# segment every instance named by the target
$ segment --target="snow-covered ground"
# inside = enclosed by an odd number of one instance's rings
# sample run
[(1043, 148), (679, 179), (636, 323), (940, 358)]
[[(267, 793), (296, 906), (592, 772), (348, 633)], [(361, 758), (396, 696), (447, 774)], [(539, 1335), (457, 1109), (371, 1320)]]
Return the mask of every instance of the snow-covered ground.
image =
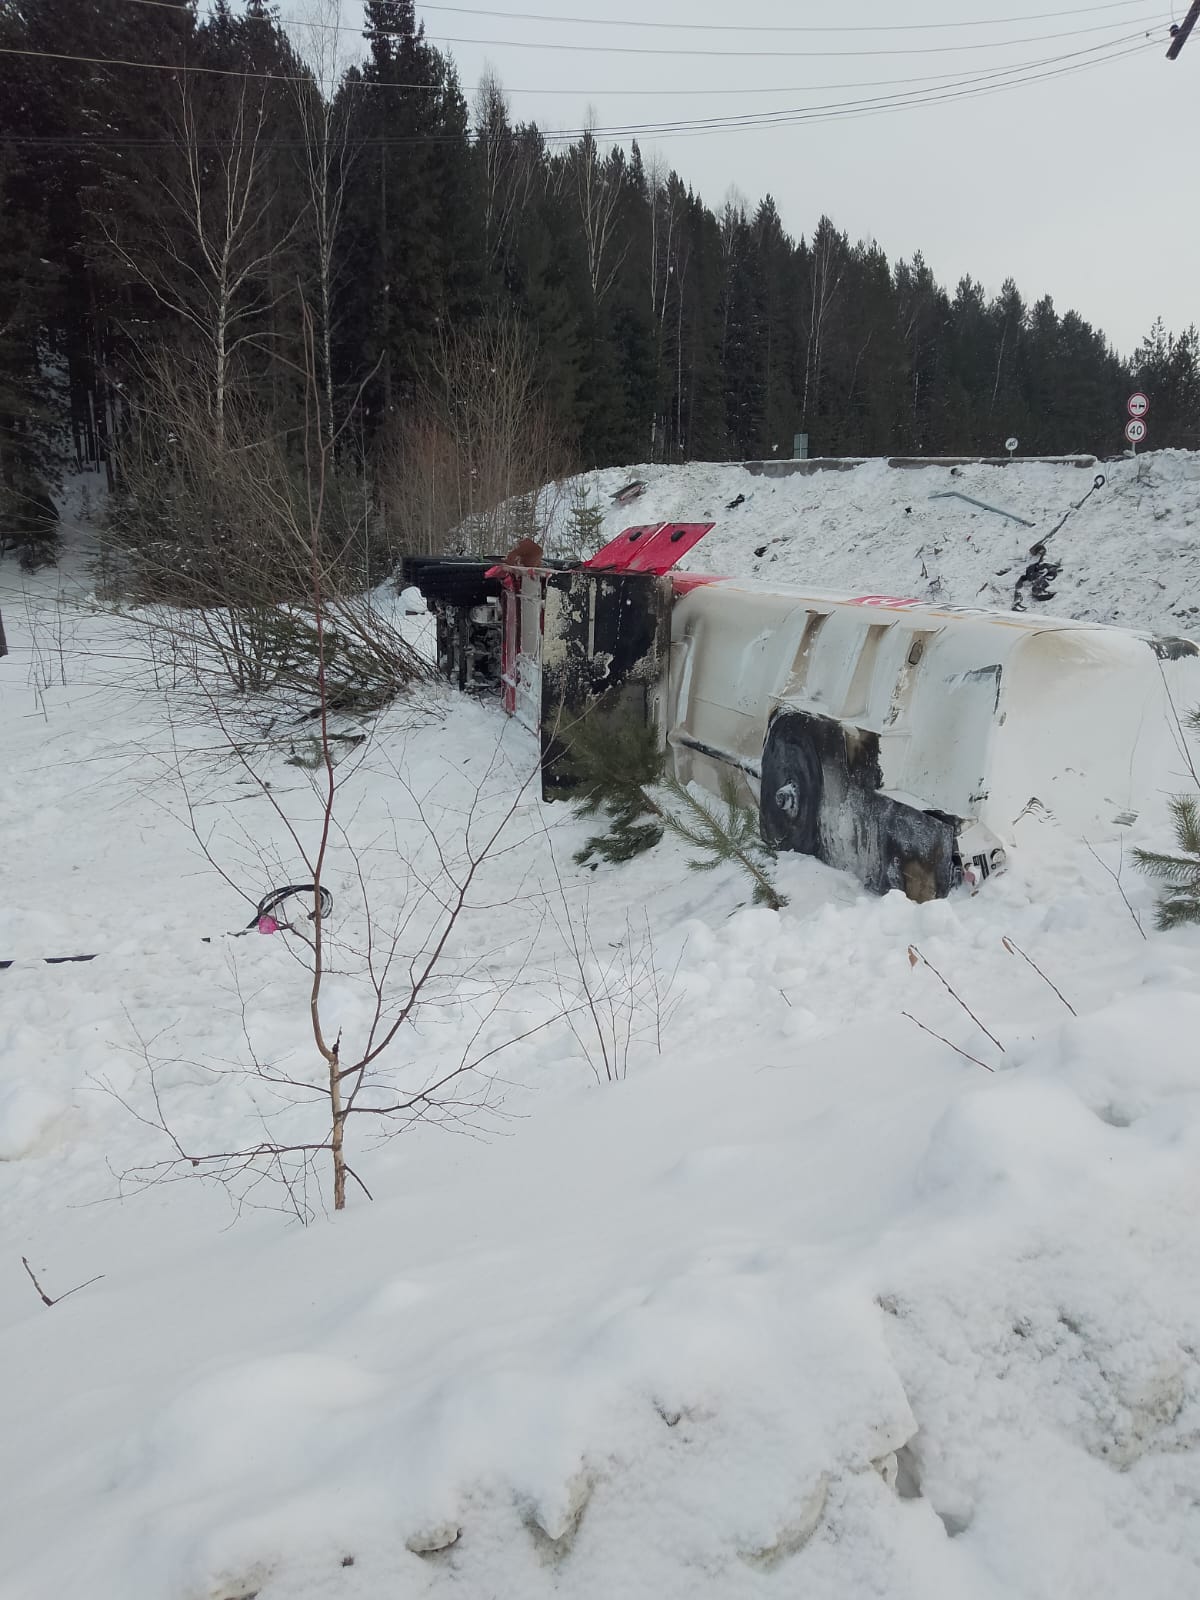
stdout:
[[(329, 1216), (327, 1189), (211, 1185), (187, 1169), (143, 1171), (172, 1156), (159, 1111), (190, 1154), (321, 1135), (320, 1107), (246, 1069), (316, 1083), (307, 975), (287, 935), (231, 937), (265, 888), (298, 875), (320, 819), (299, 728), (227, 723), (272, 790), (266, 796), (190, 693), (151, 668), (135, 631), (84, 606), (85, 570), (0, 578), (11, 656), (0, 663), (0, 960), (0, 1261), (0, 1594), (7, 1600), (291, 1600), (824, 1597), (901, 1600), (1176, 1600), (1200, 1587), (1200, 932), (1153, 933), (1151, 889), (1111, 850), (1096, 857), (1034, 821), (1007, 876), (938, 904), (873, 899), (813, 860), (782, 860), (783, 913), (756, 909), (734, 871), (692, 875), (672, 842), (628, 865), (587, 871), (571, 861), (588, 825), (535, 799), (533, 739), (490, 708), (433, 688), (391, 709), (342, 766), (330, 877), (337, 956), (323, 999), (348, 1059), (372, 1017), (363, 893), (377, 942), (400, 921), (405, 957), (428, 945), (445, 879), (511, 810), (445, 953), (444, 978), (380, 1064), (381, 1088), (413, 1091), (468, 1061), (446, 1104), (385, 1142), (369, 1117), (349, 1132), (351, 1161), (372, 1194)], [(927, 545), (950, 602), (1027, 540), (926, 499), (945, 474), (860, 471), (770, 483), (732, 467), (657, 470), (635, 520), (714, 514), (721, 526), (697, 553), (712, 570), (748, 571), (767, 537), (788, 580), (921, 594), (912, 569)], [(1191, 598), (1200, 461), (1173, 455), (1117, 469), (1080, 515), (1054, 608), (1176, 629)], [(1055, 521), (1090, 475), (1021, 467), (968, 471), (964, 492)], [(601, 1005), (610, 1081), (574, 950)], [(101, 1276), (47, 1309), (21, 1265), (23, 1255), (50, 1297)], [(95, 953), (92, 962), (48, 966), (37, 957)]]
[[(1062, 565), (1049, 602), (1026, 602), (1034, 610), (1169, 632), (1200, 632), (1200, 454), (1163, 451), (1082, 468), (1031, 462), (903, 469), (875, 460), (851, 469), (775, 478), (756, 475), (736, 463), (608, 469), (582, 476), (592, 500), (605, 511), (604, 537), (613, 537), (626, 525), (670, 520), (713, 520), (717, 525), (682, 565), (697, 571), (750, 576), (857, 594), (886, 594), (964, 606), (1010, 608), (1017, 580), (1032, 560), (1028, 550), (1071, 514), (1047, 546), (1046, 561)], [(626, 507), (612, 506), (610, 495), (637, 477), (648, 483), (644, 495)], [(556, 498), (556, 525), (564, 529), (570, 514), (569, 488)], [(1023, 518), (1021, 523), (948, 496), (965, 495)], [(1098, 474), (1107, 481), (1089, 495)]]

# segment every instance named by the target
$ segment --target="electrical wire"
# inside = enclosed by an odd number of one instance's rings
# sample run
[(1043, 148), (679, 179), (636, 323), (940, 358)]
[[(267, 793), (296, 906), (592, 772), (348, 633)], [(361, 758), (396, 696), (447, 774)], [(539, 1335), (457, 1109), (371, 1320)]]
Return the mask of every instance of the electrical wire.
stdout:
[[(821, 59), (905, 56), (990, 51), (1071, 39), (1101, 31), (1112, 32), (1123, 24), (1111, 23), (1095, 27), (991, 41), (981, 44), (963, 44), (859, 49), (781, 50), (777, 49), (743, 50), (589, 44), (535, 40), (480, 38), (472, 36), (425, 36), (430, 43), (561, 52), (645, 57), (700, 58), (731, 60), (788, 59)], [(1151, 31), (1147, 27), (1139, 30), (1139, 35)]]
[[(1136, 56), (1156, 47), (1141, 41), (1128, 48), (1117, 48), (1115, 43), (1003, 69), (925, 90), (756, 113), (744, 113), (724, 117), (681, 119), (552, 131), (538, 130), (547, 145), (575, 142), (587, 130), (593, 137), (614, 140), (633, 137), (681, 137), (714, 132), (732, 132), (824, 122), (963, 100), (1050, 80)], [(22, 145), (68, 145), (73, 147), (126, 149), (169, 147), (179, 141), (170, 138), (105, 140), (86, 136), (33, 136), (0, 134), (2, 141)], [(355, 142), (382, 148), (457, 142), (457, 135), (415, 134), (361, 140)], [(303, 141), (265, 139), (259, 146), (303, 148)], [(200, 142), (224, 149), (229, 140), (206, 140)]]
[(1114, 50), (1095, 59), (1079, 60), (1079, 56), (1092, 56), (1100, 47), (1066, 56), (1052, 57), (1017, 68), (998, 69), (930, 90), (879, 96), (725, 116), (610, 125), (592, 131), (595, 136), (622, 138), (696, 131), (717, 132), (783, 126), (874, 110), (904, 109), (1006, 88), (1011, 88), (1095, 66), (1152, 48), (1141, 42), (1129, 50)]
[[(964, 28), (1005, 26), (1031, 21), (1043, 21), (1146, 6), (1152, 0), (1110, 0), (1110, 3), (1067, 10), (991, 19), (960, 19), (947, 22), (819, 25), (803, 24), (733, 24), (653, 21), (645, 19), (563, 16), (515, 11), (495, 11), (449, 4), (431, 3), (421, 0), (422, 11), (489, 17), (505, 21), (514, 20), (628, 28), (650, 28), (660, 30), (744, 33), (755, 32), (798, 34), (886, 33), (949, 30)], [(170, 0), (137, 0), (141, 3), (165, 4)]]
[[(501, 87), (505, 96), (572, 95), (593, 99), (603, 96), (612, 98), (649, 97), (754, 97), (919, 84), (943, 84), (958, 77), (962, 68), (939, 73), (799, 85), (731, 87), (721, 85), (682, 88), (660, 87), (580, 88), (563, 86)], [(309, 74), (288, 75), (196, 65), (133, 61), (120, 58), (57, 54), (43, 51), (20, 51), (0, 49), (0, 54), (18, 54), (34, 58), (59, 59), (88, 64), (139, 67), (151, 70), (267, 80), (293, 84), (313, 82)], [(442, 93), (442, 85), (422, 82), (366, 80), (356, 82), (356, 88), (381, 89)], [(1045, 58), (1037, 58), (988, 71), (999, 73), (1021, 70), (1024, 66), (1040, 66)], [(482, 85), (462, 86), (463, 94), (475, 94)], [(168, 0), (143, 0), (143, 3), (165, 4)]]
[[(0, 54), (37, 59), (61, 60), (103, 66), (117, 66), (157, 71), (187, 73), (288, 83), (311, 83), (311, 77), (306, 74), (281, 74), (242, 68), (221, 68), (192, 64), (138, 61), (121, 58), (86, 56), (73, 53), (24, 49), (15, 47), (0, 47)], [(1075, 51), (990, 69), (980, 75), (986, 76), (1017, 72), (1094, 54), (1146, 38), (1144, 31), (1140, 28), (1135, 32)], [(385, 89), (423, 89), (439, 93), (440, 85), (396, 83), (386, 80), (358, 79), (355, 86)], [(893, 81), (903, 84), (922, 80), (902, 78)], [(953, 76), (940, 74), (933, 77)]]
[[(981, 99), (990, 95), (1079, 73), (1112, 62), (1124, 60), (1157, 50), (1154, 44), (1141, 44), (1092, 61), (1076, 63), (1006, 82), (987, 84), (967, 90), (948, 89), (944, 92), (934, 92), (925, 98), (889, 103), (867, 102), (861, 105), (849, 104), (840, 106), (835, 110), (805, 110), (770, 125), (776, 127), (806, 125), (881, 115), (963, 100)], [(738, 132), (769, 126), (762, 123), (720, 128), (665, 127), (652, 133), (655, 138), (666, 140), (702, 135), (711, 132)], [(635, 131), (623, 134), (606, 131), (603, 137), (610, 138), (637, 136)]]
[[(38, 59), (51, 59), (96, 65), (141, 68), (148, 70), (284, 82), (311, 82), (311, 77), (301, 74), (290, 75), (247, 69), (227, 69), (201, 65), (138, 61), (14, 47), (0, 47), (0, 55)], [(828, 57), (925, 54), (949, 51), (978, 50), (977, 46), (937, 46), (929, 52), (917, 49), (893, 51), (743, 52), (647, 50), (637, 49), (620, 53), (715, 56), (725, 60), (736, 58), (775, 58), (779, 56)], [(547, 45), (531, 42), (472, 40), (444, 40), (440, 42), (501, 45), (519, 48), (614, 52), (620, 48), (603, 46)], [(984, 47), (989, 50), (1079, 36), (1095, 30), (1078, 30), (1074, 33), (1032, 36), (1024, 40), (998, 41)], [(1093, 48), (1098, 50), (1119, 45), (1134, 39), (1150, 39), (1149, 31), (1140, 27), (1136, 32), (1105, 41)], [(360, 77), (359, 86), (373, 88), (428, 88), (432, 86), (393, 84)]]
[[(821, 25), (778, 24), (730, 24), (687, 22), (661, 22), (643, 19), (566, 16), (420, 2), (422, 11), (477, 16), (503, 21), (530, 21), (575, 25), (651, 29), (666, 31), (750, 33), (755, 32), (796, 34), (899, 33), (1004, 26), (1078, 16), (1091, 16), (1104, 12), (1148, 6), (1155, 0), (1109, 0), (1105, 4), (1000, 18), (951, 20), (946, 22)], [(364, 38), (409, 37), (405, 30), (373, 29), (363, 25), (324, 22), (317, 19), (263, 16), (257, 19), (243, 18), (238, 21), (260, 20), (271, 25), (354, 34)], [(126, 0), (130, 3), (192, 14), (191, 8), (177, 0)]]

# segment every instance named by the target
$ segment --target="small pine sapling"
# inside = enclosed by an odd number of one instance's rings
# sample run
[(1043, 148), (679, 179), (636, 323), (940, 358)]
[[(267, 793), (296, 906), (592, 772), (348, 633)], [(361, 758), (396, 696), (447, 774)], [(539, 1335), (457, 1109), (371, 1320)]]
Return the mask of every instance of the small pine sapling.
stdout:
[(503, 508), (502, 528), (504, 543), (501, 548), (510, 548), (525, 539), (540, 546), (544, 537), (538, 521), (537, 493), (531, 492), (512, 497)]
[(754, 812), (740, 801), (736, 781), (730, 773), (722, 783), (723, 816), (712, 809), (674, 775), (665, 773), (665, 755), (660, 747), (656, 728), (635, 718), (595, 710), (573, 729), (566, 765), (576, 784), (574, 799), (581, 817), (605, 816), (609, 831), (591, 836), (574, 857), (579, 865), (591, 864), (595, 856), (609, 862), (625, 862), (656, 846), (668, 831), (697, 852), (688, 864), (694, 870), (713, 870), (724, 862), (735, 862), (753, 881), (755, 902), (779, 911), (786, 903), (767, 876), (767, 865), (775, 854), (761, 841)]
[(736, 778), (727, 772), (721, 780), (721, 796), (725, 809), (724, 817), (713, 810), (673, 774), (665, 779), (665, 788), (681, 809), (664, 808), (661, 814), (666, 829), (698, 852), (687, 864), (693, 871), (711, 871), (726, 862), (734, 862), (752, 880), (754, 902), (778, 911), (787, 903), (767, 877), (766, 864), (774, 859), (774, 853), (761, 839), (755, 813), (740, 800)]
[(1169, 802), (1178, 854), (1136, 849), (1134, 855), (1137, 865), (1148, 877), (1158, 880), (1165, 886), (1158, 905), (1157, 922), (1160, 929), (1169, 929), (1188, 923), (1200, 923), (1200, 798), (1179, 795)]
[(586, 484), (579, 480), (572, 485), (565, 530), (566, 542), (571, 557), (585, 559), (595, 553), (603, 544), (604, 512), (598, 502), (593, 500)]
[(574, 857), (578, 864), (589, 864), (594, 856), (610, 862), (627, 861), (658, 844), (664, 834), (663, 813), (647, 791), (661, 779), (664, 761), (655, 726), (636, 719), (594, 711), (573, 728), (565, 765), (575, 783), (574, 799), (581, 817), (606, 817), (609, 831), (590, 837)]

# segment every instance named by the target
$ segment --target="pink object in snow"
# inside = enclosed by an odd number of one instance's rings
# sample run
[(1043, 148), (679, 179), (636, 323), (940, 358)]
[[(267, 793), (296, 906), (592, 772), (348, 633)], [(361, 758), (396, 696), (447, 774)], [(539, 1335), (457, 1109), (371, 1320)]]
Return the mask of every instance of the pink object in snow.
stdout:
[(268, 935), (278, 931), (279, 925), (273, 917), (269, 915), (264, 915), (259, 918), (257, 926), (260, 934)]

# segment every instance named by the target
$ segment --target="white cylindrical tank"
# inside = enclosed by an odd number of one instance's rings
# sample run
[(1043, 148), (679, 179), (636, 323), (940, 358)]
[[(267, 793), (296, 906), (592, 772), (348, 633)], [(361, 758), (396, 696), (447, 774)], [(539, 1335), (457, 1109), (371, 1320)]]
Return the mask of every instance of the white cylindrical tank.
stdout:
[(1131, 820), (1151, 799), (1191, 781), (1177, 713), (1200, 702), (1200, 654), (1195, 643), (1036, 614), (952, 610), (876, 596), (854, 597), (722, 579), (709, 582), (686, 580), (673, 608), (665, 735), (681, 777), (714, 790), (734, 771), (746, 797), (757, 802), (770, 842), (788, 844), (788, 833), (835, 865), (850, 867), (881, 888), (904, 880), (903, 854), (937, 833), (940, 862), (951, 828), (956, 839), (974, 825), (1009, 843), (1018, 818), (1032, 805), (1052, 814), (1075, 837), (1103, 838)]

